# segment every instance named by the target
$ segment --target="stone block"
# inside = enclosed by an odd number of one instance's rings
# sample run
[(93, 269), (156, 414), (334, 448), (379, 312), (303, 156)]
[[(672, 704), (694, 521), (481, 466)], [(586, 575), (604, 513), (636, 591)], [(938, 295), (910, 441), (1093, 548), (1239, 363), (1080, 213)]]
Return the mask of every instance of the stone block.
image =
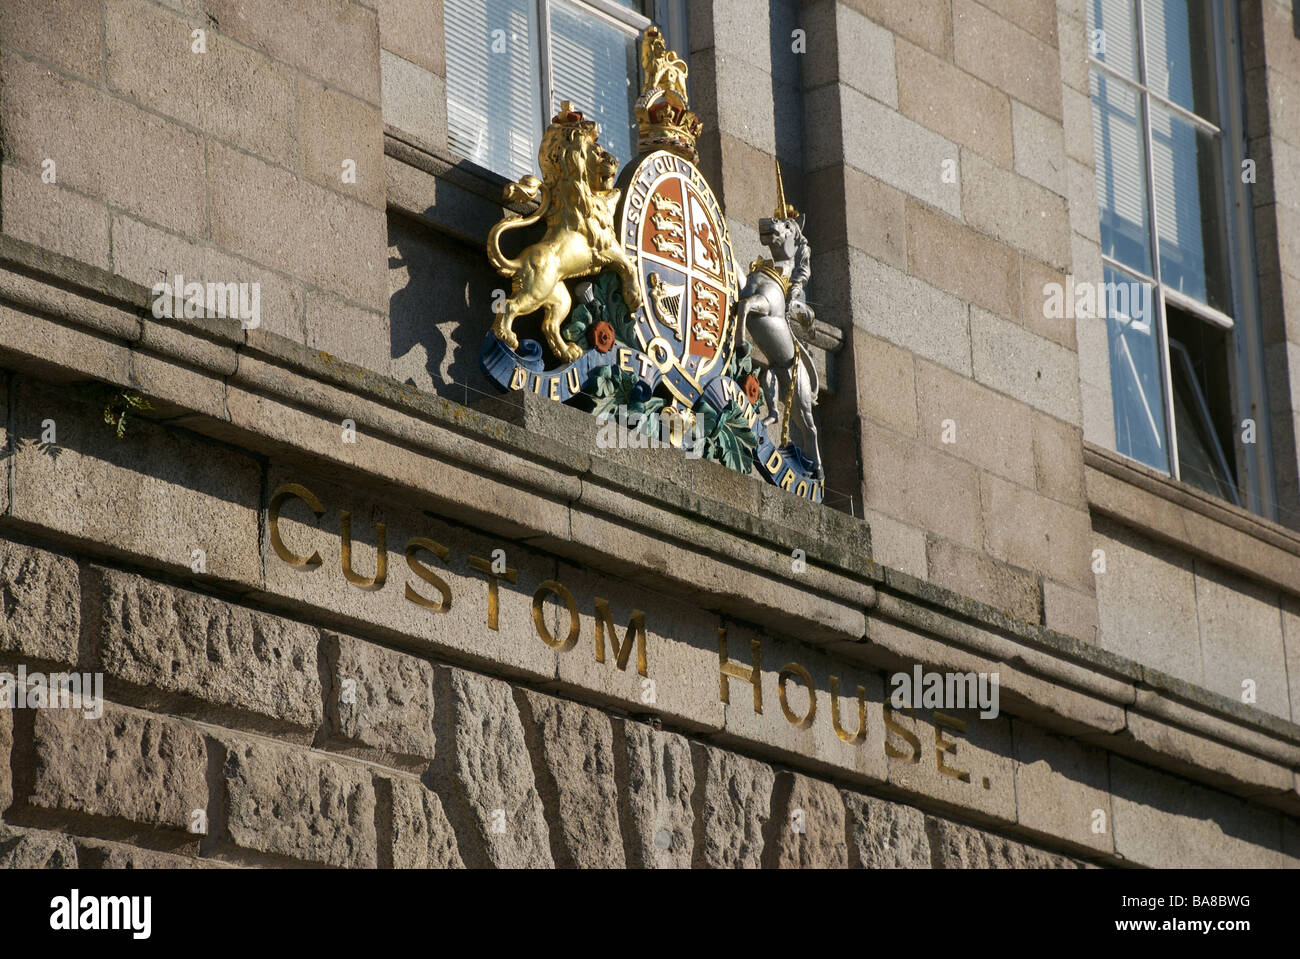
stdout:
[(446, 76), (444, 29), (444, 0), (379, 0), (378, 7), (379, 40), (381, 48), (440, 76)]
[(951, 4), (942, 0), (847, 0), (848, 5), (897, 34), (902, 36), (940, 56), (951, 57), (952, 45), (952, 21)]
[(232, 740), (223, 743), (225, 754), (221, 772), (224, 783), (224, 816), (226, 836), (237, 850), (341, 867), (374, 868), (377, 864), (375, 793), (370, 774), (360, 766), (338, 762), (311, 751), (262, 742)]
[(1067, 269), (1071, 259), (1069, 209), (1067, 199), (1016, 173), (991, 164), (976, 153), (963, 148), (961, 159), (961, 209), (968, 224), (1058, 269)]
[(967, 550), (948, 541), (931, 537), (928, 546), (928, 579), (938, 585), (991, 606), (1014, 618), (1035, 624), (1042, 620), (1042, 602), (1038, 578), (1031, 573), (998, 562), (978, 551)]
[(106, 842), (90, 839), (77, 838), (75, 842), (78, 858), (78, 867), (82, 869), (121, 870), (166, 870), (208, 868), (219, 867), (217, 862), (113, 842)]
[[(726, 623), (727, 697), (725, 730), (713, 741), (741, 745), (777, 759), (857, 782), (884, 782), (887, 773), (884, 755), (885, 730), (879, 719), (884, 690), (879, 674), (846, 661), (836, 661), (810, 646), (757, 632), (740, 624)], [(758, 642), (759, 687), (748, 681), (755, 669), (754, 642)], [(711, 671), (722, 682), (720, 653), (716, 652)], [(721, 698), (721, 685), (713, 694)]]
[(1191, 559), (1184, 554), (1111, 522), (1097, 522), (1091, 546), (1104, 552), (1105, 572), (1095, 575), (1099, 622), (1098, 643), (1103, 648), (1197, 685), (1204, 683), (1195, 592), (1196, 584)]
[[(421, 511), (291, 470), (272, 468), (268, 489), (273, 497), (285, 493), (277, 525), (284, 550), (302, 560), (320, 556), (319, 565), (292, 566), (270, 547), (266, 556), (266, 588), (272, 594), (346, 617), (350, 621), (397, 632), (406, 644), (421, 652), (433, 651), (491, 666), (496, 670), (546, 681), (555, 680), (557, 653), (538, 636), (531, 605), (541, 584), (556, 577), (555, 561), (511, 543), (473, 534)], [(345, 510), (350, 516), (350, 567), (360, 586), (346, 579), (342, 561), (342, 521)], [(299, 484), (325, 508), (319, 520), (307, 502), (286, 487)], [(383, 524), (385, 578), (378, 584), (378, 533)], [(505, 566), (496, 577), (490, 573), (495, 552), (503, 549)], [(414, 541), (413, 560), (406, 556)], [(494, 628), (492, 595), (496, 597)], [(586, 643), (585, 656), (594, 655)]]
[(872, 559), (876, 562), (920, 579), (925, 579), (928, 574), (927, 545), (924, 531), (896, 520), (874, 510), (867, 510), (864, 517), (872, 529)]
[[(91, 378), (122, 385), (129, 383), (129, 353), (108, 337), (43, 318), (40, 305), (14, 310), (0, 302), (0, 348), (9, 366), (38, 373), (49, 380), (67, 382)], [(103, 309), (99, 317), (121, 330), (122, 311)], [(51, 288), (37, 285), (44, 292), (49, 291), (56, 303), (70, 299)], [(20, 285), (25, 285), (18, 274), (10, 274), (5, 283), (17, 278)], [(138, 319), (130, 325), (138, 330)]]
[(1063, 112), (1062, 123), (1063, 147), (1067, 158), (1078, 161), (1091, 169), (1094, 164), (1092, 116), (1092, 103), (1087, 93), (1063, 87), (1062, 94), (1062, 106)]
[(796, 137), (777, 137), (777, 130), (798, 129), (798, 88), (792, 77), (785, 83), (773, 76), (770, 70), (718, 49), (699, 52), (691, 61), (692, 108), (710, 125), (768, 155), (778, 156), (791, 167), (801, 166), (804, 154)]
[(22, 3), (6, 4), (0, 7), (0, 36), (4, 36), (6, 45), (52, 62), (62, 69), (96, 83), (101, 80), (103, 68), (103, 6), (100, 0), (49, 0), (43, 3)]
[(1079, 363), (1074, 353), (1027, 331), (1018, 325), (975, 307), (971, 308), (970, 331), (975, 379), (1070, 424), (1080, 424)]
[(463, 868), (464, 864), (457, 848), (456, 838), (438, 795), (417, 781), (403, 777), (376, 777), (375, 785), (379, 810), (379, 868), (416, 869), (434, 869)]
[(1019, 823), (1030, 830), (1092, 848), (1109, 855), (1114, 850), (1106, 752), (1053, 734), (1017, 720), (1013, 722), (1017, 814)]
[(762, 863), (765, 830), (771, 815), (771, 802), (775, 776), (770, 766), (728, 751), (693, 742), (692, 751), (696, 782), (696, 840), (692, 864), (696, 868), (759, 868)]
[(619, 790), (615, 780), (613, 734), (609, 717), (601, 711), (529, 691), (521, 691), (517, 697), (523, 719), (528, 751), (533, 760), (537, 786), (550, 828), (553, 859), (558, 868), (624, 868), (626, 864), (619, 823)]
[(62, 833), (33, 829), (16, 828), (8, 825), (0, 825), (0, 869), (78, 869), (77, 850), (72, 838)]
[[(13, 416), (19, 446), (10, 464), (13, 478), (11, 511), (14, 518), (95, 544), (96, 548), (142, 558), (190, 576), (196, 548), (205, 551), (206, 576), (219, 580), (258, 584), (261, 578), (258, 528), (262, 473), (253, 458), (203, 441), (189, 433), (134, 416), (121, 440), (103, 419), (103, 408), (74, 398), (69, 389), (43, 385), (29, 379), (13, 383), (16, 406)], [(58, 444), (46, 447), (39, 443), (47, 419), (55, 420)]]
[[(1262, 28), (1264, 43), (1264, 60), (1269, 69), (1280, 73), (1291, 80), (1300, 81), (1300, 52), (1295, 49), (1293, 25), (1291, 11), (1281, 4), (1274, 2), (1262, 2), (1259, 6), (1262, 16)], [(1253, 65), (1248, 58), (1247, 66)]]
[(0, 651), (16, 662), (32, 658), (71, 665), (77, 662), (81, 619), (81, 593), (78, 566), (73, 558), (6, 540), (0, 540)]
[(447, 129), (445, 83), (443, 78), (386, 50), (380, 50), (382, 74), (382, 113), (384, 122), (435, 148), (445, 147)]
[(1033, 450), (1032, 411), (1023, 405), (926, 361), (916, 361), (916, 383), (919, 437), (930, 446), (957, 456), (977, 466), (1022, 485), (1033, 486), (1035, 460)]
[(212, 142), (208, 159), (211, 235), (215, 243), (237, 255), (246, 257), (373, 309), (386, 309), (387, 297), (385, 217), (383, 211), (318, 186), (252, 157)]
[(434, 667), (423, 659), (392, 651), (349, 636), (327, 633), (325, 651), (331, 684), (325, 710), (333, 743), (363, 755), (372, 751), (390, 763), (421, 768), (434, 758)]
[[(298, 136), (302, 152), (302, 169), (305, 176), (320, 185), (360, 199), (372, 206), (383, 207), (386, 183), (384, 172), (383, 121), (380, 110), (373, 105), (301, 76), (298, 82), (299, 111)], [(349, 172), (354, 175), (354, 181), (349, 183), (345, 176)]]
[(917, 402), (914, 357), (910, 352), (899, 348), (888, 342), (855, 330), (852, 336), (855, 379), (858, 385), (859, 412), (869, 418), (908, 437), (917, 435)]
[[(891, 710), (885, 714), (886, 740), (890, 784), (954, 808), (970, 809), (1008, 823), (1016, 822), (1016, 804), (1010, 719), (1005, 716), (981, 719), (977, 709)], [(886, 695), (895, 688), (887, 682)]]
[(1035, 413), (1032, 418), (1033, 458), (1036, 485), (1039, 492), (1072, 507), (1083, 508), (1085, 500), (1082, 433), (1079, 428), (1043, 414)]
[[(806, 95), (808, 140), (805, 145), (811, 170), (837, 163), (845, 163), (955, 217), (961, 216), (962, 192), (958, 183), (945, 182), (944, 161), (959, 161), (959, 147), (949, 139), (848, 87), (827, 85)], [(828, 123), (828, 114), (834, 114), (838, 121)]]
[(1014, 158), (1011, 106), (1006, 93), (988, 85), (944, 59), (906, 42), (899, 42), (898, 50), (899, 107), (905, 115), (962, 146), (974, 150), (1000, 166), (1011, 167)]
[(1009, 247), (974, 231), (959, 222), (911, 201), (908, 207), (908, 259), (911, 273), (927, 282), (1005, 317), (1016, 317), (1020, 304), (1019, 254)]
[(981, 476), (985, 546), (993, 557), (1023, 569), (1036, 571), (1061, 583), (1086, 592), (1093, 584), (1090, 562), (1092, 532), (1088, 513), (1082, 508), (1072, 508), (986, 473)]
[(444, 808), (456, 834), (461, 857), (469, 868), (551, 868), (554, 863), (545, 812), (536, 784), (522, 722), (510, 686), (502, 682), (455, 669), (438, 668), (436, 694), (440, 705), (437, 730), (438, 752), (432, 779), (444, 802)]
[(1067, 92), (1087, 93), (1089, 81), (1088, 43), (1087, 36), (1086, 15), (1075, 16), (1076, 11), (1057, 10), (1056, 26), (1059, 39), (1056, 44), (1060, 61), (1063, 101)]
[(970, 0), (953, 0), (954, 62), (960, 67), (1035, 109), (1057, 120), (1061, 118), (1060, 95), (1060, 66), (1055, 42), (1046, 42), (1023, 29), (1019, 22), (1013, 22)]
[(1092, 168), (1073, 160), (1067, 160), (1068, 197), (1070, 206), (1071, 225), (1075, 234), (1094, 242), (1100, 242), (1100, 232), (1099, 217), (1092, 212), (1098, 209), (1095, 176)]
[[(842, 166), (837, 171), (843, 178), (843, 195), (839, 215), (846, 218), (845, 240), (848, 245), (900, 270), (907, 269), (907, 241), (906, 198), (902, 192), (849, 166)], [(814, 176), (809, 181), (809, 195), (814, 204), (819, 201), (819, 184)], [(810, 218), (810, 224), (821, 222)]]
[(931, 866), (930, 841), (925, 826), (927, 816), (912, 807), (845, 790), (842, 794), (847, 813), (849, 845), (849, 864), (855, 868), (877, 869), (886, 868), (925, 869)]
[(1225, 795), (1112, 756), (1109, 761), (1116, 852), (1130, 862), (1143, 866), (1171, 869), (1275, 868), (1298, 865), (1282, 851), (1281, 816)]
[(249, 296), (257, 289), (257, 316), (248, 321), (248, 325), (297, 341), (303, 339), (303, 292), (300, 283), (289, 277), (217, 249), (158, 229), (130, 217), (118, 215), (113, 218), (113, 272), (130, 280), (151, 287), (160, 282), (173, 283), (177, 274), (187, 282), (249, 283)]
[(764, 849), (765, 866), (776, 868), (843, 869), (849, 866), (845, 805), (838, 790), (828, 783), (791, 772), (782, 772), (777, 775), (774, 791), (770, 838)]
[(1277, 592), (1198, 560), (1196, 564), (1196, 601), (1199, 623), (1204, 687), (1242, 703), (1247, 680), (1255, 695), (1254, 707), (1286, 719), (1291, 718), (1279, 597)]
[(189, 831), (195, 810), (208, 810), (208, 792), (206, 780), (208, 752), (204, 739), (195, 730), (174, 721), (107, 705), (99, 719), (89, 719), (81, 709), (43, 709), (33, 711), (31, 786), (26, 799), (27, 806), (66, 814), (89, 816), (148, 827)]
[[(747, 226), (756, 226), (760, 218), (771, 216), (776, 196), (776, 171), (774, 157), (731, 135), (719, 133), (717, 139), (717, 153), (721, 166), (721, 183), (714, 183), (729, 221)], [(787, 185), (788, 194), (794, 194), (797, 184), (789, 183), (790, 171), (783, 171), (783, 180)], [(753, 259), (741, 256), (738, 250), (737, 255), (743, 266), (747, 266)], [(841, 221), (845, 216), (841, 207), (836, 213)], [(790, 195), (790, 201), (797, 204), (801, 201)]]
[(1077, 591), (1045, 579), (1043, 585), (1044, 625), (1048, 628), (1091, 644), (1097, 643), (1098, 635), (1098, 603), (1095, 593)]
[(977, 828), (927, 816), (927, 829), (930, 835), (934, 869), (1066, 869), (1083, 868), (1083, 864), (1068, 857), (1045, 851)]
[[(832, 2), (807, 5), (802, 12), (799, 26), (807, 31), (809, 57), (805, 57), (803, 80), (805, 88), (812, 88), (830, 82), (840, 82), (892, 107), (898, 107), (898, 80), (895, 69), (895, 39), (893, 33), (882, 28), (848, 5)], [(733, 34), (738, 38), (752, 37), (752, 27), (745, 27)], [(752, 18), (752, 5), (740, 4), (748, 15)], [(743, 47), (759, 46), (742, 42)]]
[[(205, 11), (223, 33), (271, 56), (289, 63), (306, 73), (372, 103), (378, 103), (380, 94), (379, 63), (379, 23), (376, 11), (345, 0), (278, 0), (252, 5), (237, 0), (206, 0)], [(295, 28), (287, 30), (285, 24), (294, 24)]]
[(13, 787), (11, 775), (11, 757), (13, 742), (13, 710), (9, 708), (0, 708), (0, 815), (11, 805), (13, 798)]
[(967, 305), (960, 299), (855, 250), (849, 253), (853, 320), (856, 328), (964, 375), (971, 376), (970, 330)]
[(204, 717), (208, 704), (247, 714), (249, 724), (273, 730), (286, 726), (313, 733), (322, 721), (320, 678), (317, 669), (317, 630), (306, 625), (134, 575), (92, 566), (88, 573), (86, 616), (97, 665), (108, 676), (131, 685), (130, 702), (155, 709), (172, 696), (185, 697), (187, 710)]
[(100, 90), (55, 73), (16, 54), (7, 54), (0, 66), (0, 82), (5, 90), (0, 116), (5, 132), (5, 159), (29, 170), (40, 170), (45, 158), (55, 159), (59, 184), (100, 199), (113, 206), (189, 236), (200, 236), (204, 229), (204, 150), (199, 134)]
[(985, 0), (984, 5), (1012, 23), (1042, 40), (1046, 44), (1055, 46), (1057, 42), (1057, 26), (1058, 13), (1056, 0)]
[(625, 783), (620, 792), (620, 815), (627, 838), (625, 842), (627, 865), (631, 868), (689, 868), (692, 862), (695, 839), (695, 812), (693, 803), (696, 781), (690, 741), (679, 735), (658, 730), (647, 724), (614, 719), (614, 749), (625, 749)]
[(935, 451), (864, 421), (862, 428), (862, 459), (865, 482), (864, 503), (867, 508), (890, 515), (910, 525), (952, 540), (971, 549), (982, 549), (983, 539), (978, 472), (975, 468), (950, 455)]
[(1069, 182), (1065, 155), (1062, 119), (1049, 117), (1017, 101), (1012, 101), (1011, 108), (1013, 137), (1015, 152), (1014, 171), (1059, 195), (1072, 196), (1067, 187)]
[[(195, 127), (210, 135), (291, 168), (297, 162), (296, 93), (292, 69), (227, 38), (221, 28), (206, 30), (204, 53), (194, 52), (191, 19), (170, 12), (144, 0), (109, 0), (105, 6), (105, 33), (108, 87), (148, 108)], [(302, 26), (286, 27), (285, 33), (301, 31)]]
[(103, 204), (54, 183), (44, 183), (40, 175), (22, 170), (11, 164), (4, 164), (0, 184), (0, 218), (5, 234), (103, 269), (109, 267), (109, 213)]

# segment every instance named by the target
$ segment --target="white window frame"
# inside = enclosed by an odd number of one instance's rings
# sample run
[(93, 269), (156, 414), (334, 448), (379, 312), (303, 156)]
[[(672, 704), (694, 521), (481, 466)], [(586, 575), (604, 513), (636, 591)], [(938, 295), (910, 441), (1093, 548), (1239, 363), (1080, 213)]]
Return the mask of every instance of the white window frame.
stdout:
[[(1102, 253), (1102, 264), (1150, 284), (1155, 293), (1158, 316), (1158, 346), (1163, 392), (1169, 474), (1181, 481), (1173, 389), (1173, 360), (1168, 333), (1167, 304), (1231, 333), (1236, 362), (1231, 372), (1235, 388), (1234, 420), (1251, 412), (1256, 422), (1256, 444), (1243, 448), (1233, 445), (1242, 472), (1237, 481), (1246, 496), (1245, 506), (1257, 514), (1275, 520), (1277, 512), (1261, 334), (1258, 291), (1253, 252), (1252, 204), (1248, 185), (1241, 181), (1242, 161), (1246, 160), (1243, 77), (1237, 5), (1209, 0), (1214, 37), (1214, 55), (1221, 126), (1216, 125), (1159, 94), (1149, 86), (1144, 0), (1134, 0), (1139, 79), (1130, 78), (1089, 53), (1089, 68), (1138, 92), (1146, 165), (1146, 189), (1151, 275)], [(1227, 237), (1228, 277), (1235, 317), (1195, 300), (1162, 283), (1151, 112), (1152, 102), (1199, 128), (1220, 137), (1224, 190), (1220, 212)]]
[[(555, 95), (551, 58), (551, 24), (550, 17), (553, 0), (535, 0), (538, 16), (543, 112), (542, 123), (544, 129), (549, 123), (559, 103)], [(637, 37), (652, 24), (652, 20), (643, 14), (610, 0), (564, 0), (632, 36)]]

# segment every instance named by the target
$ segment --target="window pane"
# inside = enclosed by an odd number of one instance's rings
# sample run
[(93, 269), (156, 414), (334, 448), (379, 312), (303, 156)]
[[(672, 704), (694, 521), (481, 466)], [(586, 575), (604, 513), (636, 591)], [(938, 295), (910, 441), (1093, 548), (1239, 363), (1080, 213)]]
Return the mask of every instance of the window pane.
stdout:
[(1180, 477), (1183, 481), (1223, 499), (1240, 503), (1236, 477), (1236, 457), (1231, 375), (1233, 351), (1231, 334), (1175, 307), (1168, 306), (1167, 318)]
[(600, 124), (603, 143), (624, 165), (632, 159), (635, 141), (632, 113), (639, 62), (636, 37), (566, 0), (552, 0), (550, 22), (554, 112), (564, 100), (572, 101), (576, 108)]
[(1088, 0), (1087, 6), (1088, 24), (1088, 49), (1091, 54), (1111, 68), (1135, 81), (1140, 81), (1138, 66), (1136, 20), (1134, 0)]
[(1155, 197), (1162, 282), (1186, 295), (1231, 315), (1232, 311), (1227, 275), (1225, 226), (1222, 215), (1223, 191), (1220, 139), (1161, 107), (1152, 103), (1151, 112)]
[(1105, 283), (1120, 285), (1128, 292), (1128, 310), (1108, 310), (1106, 319), (1110, 346), (1110, 366), (1117, 448), (1118, 452), (1162, 471), (1169, 471), (1164, 395), (1154, 297), (1149, 286), (1117, 270), (1105, 268)]
[(1150, 242), (1149, 207), (1146, 190), (1147, 168), (1141, 112), (1141, 101), (1136, 89), (1094, 70), (1090, 80), (1093, 104), (1094, 149), (1096, 160), (1096, 187), (1101, 216), (1101, 245), (1103, 253), (1146, 274), (1152, 273)]
[(542, 112), (536, 0), (444, 0), (447, 72), (448, 139), (452, 150), (497, 173), (516, 178), (535, 171), (537, 146), (540, 142)]
[(1148, 86), (1154, 92), (1216, 124), (1218, 115), (1212, 27), (1208, 3), (1203, 0), (1146, 0), (1144, 7)]

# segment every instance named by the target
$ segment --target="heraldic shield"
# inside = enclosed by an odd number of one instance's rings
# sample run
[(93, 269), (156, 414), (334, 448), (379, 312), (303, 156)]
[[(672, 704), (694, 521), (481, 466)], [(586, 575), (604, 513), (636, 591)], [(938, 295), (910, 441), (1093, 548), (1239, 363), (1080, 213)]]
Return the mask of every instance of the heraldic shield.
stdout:
[[(623, 446), (611, 421), (648, 441), (627, 444), (673, 446), (746, 474), (755, 473), (791, 493), (821, 503), (824, 494), (819, 462), (806, 458), (787, 437), (789, 418), (777, 408), (792, 403), (771, 385), (777, 378), (757, 367), (738, 332), (743, 283), (721, 204), (695, 164), (701, 121), (687, 108), (685, 63), (668, 49), (658, 28), (651, 27), (642, 42), (645, 87), (636, 105), (640, 156), (620, 172), (617, 161), (599, 144), (599, 127), (571, 103), (564, 102), (543, 136), (538, 157), (542, 177), (527, 175), (505, 189), (505, 204), (533, 211), (526, 214), (508, 213), (488, 234), (488, 260), (511, 281), (511, 295), (500, 303), (480, 360), (485, 373), (506, 391), (525, 391), (593, 412), (602, 421), (601, 436)], [(511, 259), (501, 248), (506, 233), (544, 223), (544, 236)], [(519, 338), (514, 325), (538, 315), (542, 342)], [(767, 426), (784, 421), (788, 426), (774, 443)], [(775, 261), (763, 261), (776, 281), (783, 277)]]
[(626, 253), (636, 265), (642, 304), (637, 316), (637, 345), (654, 360), (665, 385), (685, 408), (694, 409), (710, 379), (725, 371), (733, 348), (738, 287), (731, 240), (718, 201), (697, 168), (687, 160), (665, 151), (656, 151), (630, 167), (619, 225)]

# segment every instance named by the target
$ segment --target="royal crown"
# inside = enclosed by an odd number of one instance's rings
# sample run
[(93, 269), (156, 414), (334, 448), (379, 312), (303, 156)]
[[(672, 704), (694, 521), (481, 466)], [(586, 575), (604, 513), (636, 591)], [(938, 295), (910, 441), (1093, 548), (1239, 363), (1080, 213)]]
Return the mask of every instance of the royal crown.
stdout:
[(642, 64), (645, 76), (645, 85), (636, 105), (640, 153), (666, 150), (693, 162), (696, 158), (696, 142), (703, 129), (703, 122), (690, 110), (687, 88), (688, 67), (684, 60), (668, 48), (662, 32), (655, 26), (651, 26), (644, 35), (642, 46)]

